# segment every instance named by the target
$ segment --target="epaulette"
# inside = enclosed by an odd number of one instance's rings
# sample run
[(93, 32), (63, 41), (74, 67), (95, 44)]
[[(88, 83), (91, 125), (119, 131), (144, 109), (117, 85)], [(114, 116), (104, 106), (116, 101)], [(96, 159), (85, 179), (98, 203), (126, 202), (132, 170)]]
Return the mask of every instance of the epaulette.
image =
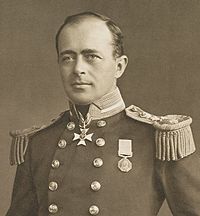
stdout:
[(30, 137), (34, 135), (36, 133), (50, 126), (60, 119), (64, 114), (66, 112), (62, 112), (58, 117), (51, 120), (50, 123), (37, 127), (39, 126), (34, 126), (30, 128), (21, 130), (10, 131), (10, 133), (9, 133), (12, 138), (12, 140), (10, 152), (10, 164), (13, 165), (19, 165), (24, 162), (24, 158), (29, 142)]
[(137, 106), (131, 105), (126, 110), (126, 115), (136, 120), (150, 124), (156, 129), (155, 135), (156, 153), (156, 158), (163, 161), (176, 161), (187, 156), (191, 154), (196, 150), (192, 133), (190, 125), (192, 123), (192, 119), (190, 116), (180, 115), (174, 115), (156, 116), (144, 111)]

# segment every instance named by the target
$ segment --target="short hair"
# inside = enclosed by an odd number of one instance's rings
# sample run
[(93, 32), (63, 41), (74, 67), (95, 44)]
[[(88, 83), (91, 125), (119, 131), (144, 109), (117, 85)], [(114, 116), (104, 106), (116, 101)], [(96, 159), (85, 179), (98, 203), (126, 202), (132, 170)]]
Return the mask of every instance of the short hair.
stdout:
[(55, 41), (56, 39), (56, 46), (57, 54), (59, 54), (59, 50), (58, 45), (59, 36), (62, 30), (65, 26), (69, 24), (73, 24), (77, 22), (81, 21), (82, 18), (93, 17), (94, 17), (100, 20), (104, 21), (112, 35), (113, 41), (113, 56), (116, 58), (122, 56), (124, 53), (123, 37), (121, 29), (109, 18), (103, 15), (93, 12), (84, 12), (82, 13), (81, 13), (69, 16), (65, 19), (63, 24), (61, 25), (56, 34)]

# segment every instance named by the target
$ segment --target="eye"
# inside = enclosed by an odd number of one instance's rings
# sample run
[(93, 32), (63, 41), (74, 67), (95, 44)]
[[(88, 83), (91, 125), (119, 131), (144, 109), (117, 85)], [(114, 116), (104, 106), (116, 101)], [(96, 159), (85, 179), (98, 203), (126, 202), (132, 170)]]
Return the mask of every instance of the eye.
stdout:
[(88, 54), (86, 55), (85, 56), (86, 60), (90, 62), (92, 61), (96, 61), (102, 59), (99, 55), (93, 54)]
[(64, 62), (68, 63), (73, 61), (76, 59), (72, 56), (70, 55), (66, 55), (62, 57), (61, 60), (63, 62)]

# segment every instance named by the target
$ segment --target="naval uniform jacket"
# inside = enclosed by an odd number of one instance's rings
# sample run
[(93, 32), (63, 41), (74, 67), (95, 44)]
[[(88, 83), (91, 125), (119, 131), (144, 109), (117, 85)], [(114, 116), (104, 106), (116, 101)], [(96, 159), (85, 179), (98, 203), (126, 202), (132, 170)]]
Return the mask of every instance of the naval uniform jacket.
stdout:
[[(77, 140), (73, 141), (74, 133), (80, 133), (77, 123), (75, 128), (68, 128), (67, 124), (71, 121), (69, 111), (66, 111), (59, 119), (49, 126), (39, 131), (30, 137), (29, 144), (26, 151), (25, 158), (25, 162), (18, 165), (14, 186), (11, 205), (6, 216), (45, 216), (49, 215), (62, 216), (87, 216), (91, 215), (108, 216), (156, 216), (164, 200), (166, 199), (174, 216), (200, 216), (200, 160), (197, 154), (193, 153), (177, 161), (163, 161), (156, 159), (155, 154), (156, 150), (155, 145), (155, 129), (149, 124), (130, 118), (123, 110), (115, 115), (99, 120), (92, 120), (88, 133), (93, 133), (92, 141), (86, 141), (87, 146), (77, 145)], [(121, 158), (118, 155), (118, 145), (119, 139), (127, 139), (132, 141), (133, 156), (129, 158), (132, 164), (132, 169), (127, 172), (122, 172), (118, 167), (118, 162)], [(101, 187), (96, 190), (91, 189), (91, 182), (97, 181)], [(98, 168), (93, 164), (96, 158), (102, 159), (102, 164)], [(99, 146), (96, 143), (98, 138), (103, 138), (105, 145)], [(98, 212), (89, 212), (90, 207), (93, 205), (98, 208)], [(59, 145), (63, 140), (67, 141), (63, 145)]]

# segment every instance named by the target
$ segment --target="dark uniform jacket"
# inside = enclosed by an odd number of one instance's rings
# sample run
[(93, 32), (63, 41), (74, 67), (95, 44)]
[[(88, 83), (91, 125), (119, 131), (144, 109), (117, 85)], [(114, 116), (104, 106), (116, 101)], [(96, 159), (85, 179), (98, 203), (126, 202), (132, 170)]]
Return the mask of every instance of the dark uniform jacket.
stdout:
[[(15, 163), (20, 164), (17, 169), (11, 205), (6, 216), (45, 216), (49, 215), (62, 216), (87, 216), (91, 215), (110, 216), (156, 216), (165, 198), (174, 216), (200, 216), (200, 160), (195, 152), (191, 137), (186, 133), (181, 134), (180, 131), (185, 128), (190, 132), (187, 126), (181, 124), (181, 128), (167, 128), (165, 123), (157, 125), (155, 143), (155, 129), (149, 122), (159, 122), (152, 116), (144, 115), (138, 107), (133, 112), (133, 107), (126, 112), (121, 108), (117, 112), (107, 109), (109, 114), (93, 120), (90, 124), (87, 134), (93, 133), (91, 141), (85, 140), (86, 145), (77, 145), (79, 140), (74, 140), (74, 133), (80, 134), (80, 130), (76, 119), (72, 119), (69, 111), (67, 111), (51, 124), (30, 134), (26, 131), (23, 135), (19, 134), (15, 136), (11, 157), (15, 157)], [(123, 158), (118, 155), (119, 147), (119, 140), (131, 140), (133, 155), (127, 159), (132, 163), (132, 168), (122, 172), (119, 168), (118, 162)], [(174, 142), (169, 141), (172, 132), (173, 136)], [(171, 122), (172, 127), (178, 122)], [(158, 127), (165, 126), (165, 130)]]

